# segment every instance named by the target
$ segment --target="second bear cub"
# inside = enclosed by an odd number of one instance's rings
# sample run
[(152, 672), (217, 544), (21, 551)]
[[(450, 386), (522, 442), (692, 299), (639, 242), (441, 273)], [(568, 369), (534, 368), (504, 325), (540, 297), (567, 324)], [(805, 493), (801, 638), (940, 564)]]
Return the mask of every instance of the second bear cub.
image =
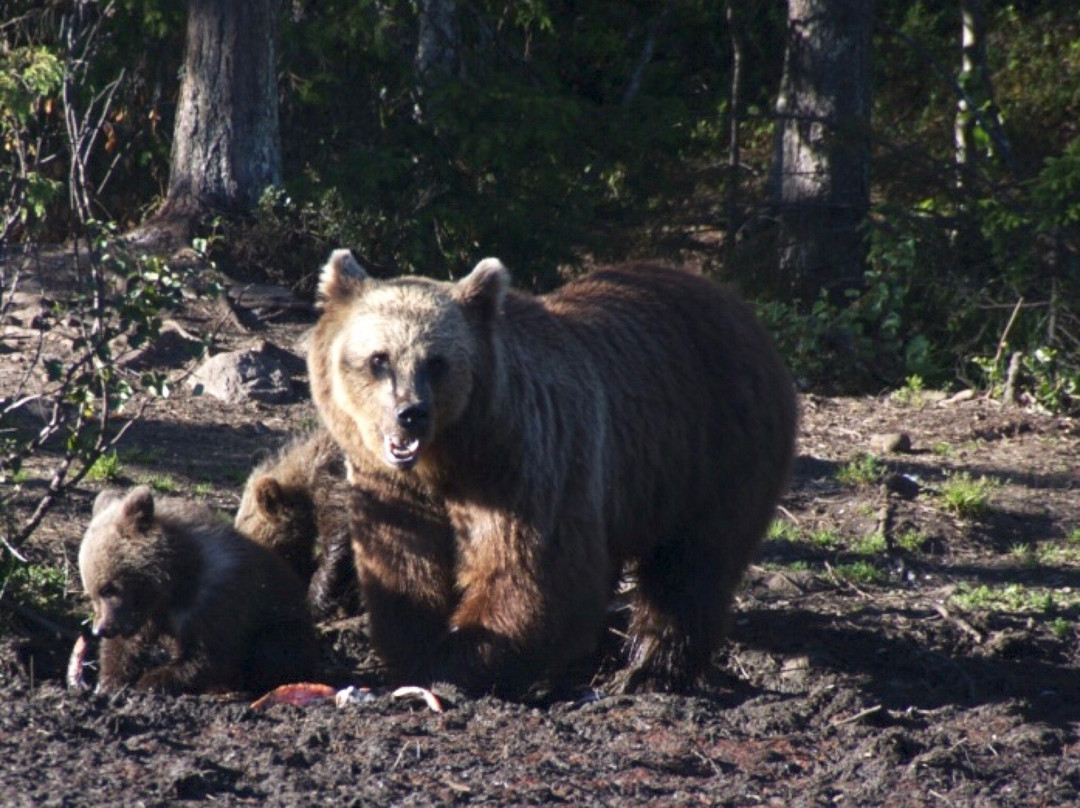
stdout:
[(234, 523), (237, 530), (282, 557), (308, 587), (308, 604), (317, 617), (329, 617), (341, 608), (347, 615), (359, 612), (359, 593), (348, 528), (344, 461), (341, 452), (325, 429), (314, 429), (297, 435), (252, 471), (246, 483)]

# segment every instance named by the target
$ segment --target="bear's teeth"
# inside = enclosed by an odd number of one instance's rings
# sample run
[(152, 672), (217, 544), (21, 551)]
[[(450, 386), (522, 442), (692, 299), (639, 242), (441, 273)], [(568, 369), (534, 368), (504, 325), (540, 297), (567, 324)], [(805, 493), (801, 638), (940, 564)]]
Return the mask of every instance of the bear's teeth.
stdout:
[(393, 460), (405, 462), (413, 460), (418, 453), (420, 445), (420, 440), (416, 438), (410, 440), (406, 443), (400, 443), (392, 438), (387, 438), (387, 445), (388, 453)]

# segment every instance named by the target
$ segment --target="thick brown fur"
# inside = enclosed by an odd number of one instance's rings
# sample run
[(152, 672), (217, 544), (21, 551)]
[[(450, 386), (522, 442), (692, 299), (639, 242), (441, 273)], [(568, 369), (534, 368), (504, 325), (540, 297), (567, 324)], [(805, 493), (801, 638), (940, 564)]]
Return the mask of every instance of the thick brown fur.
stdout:
[[(98, 689), (107, 693), (127, 686), (170, 693), (215, 690), (263, 691), (280, 684), (312, 678), (317, 666), (318, 648), (299, 580), (279, 557), (235, 531), (202, 506), (173, 499), (156, 499), (147, 486), (138, 486), (126, 494), (106, 490), (99, 495), (80, 548), (79, 563), (84, 588), (94, 605), (93, 633), (101, 639)], [(163, 644), (168, 650), (167, 661), (152, 660), (154, 648)]]
[(455, 597), (453, 532), (445, 508), (411, 477), (390, 473), (373, 465), (363, 469), (350, 468), (351, 492), (349, 514), (355, 561), (373, 644), (392, 671), (401, 678), (415, 680), (426, 677), (432, 650), (445, 634)]
[[(354, 542), (395, 543), (375, 565), (357, 558), (366, 594), (376, 586), (408, 607), (371, 618), (376, 637), (413, 633), (412, 610), (427, 615), (413, 670), (474, 689), (514, 690), (544, 675), (554, 676), (595, 647), (614, 582), (625, 563), (634, 562), (638, 581), (625, 688), (687, 690), (702, 672), (721, 638), (736, 588), (767, 528), (791, 467), (797, 418), (793, 387), (768, 336), (745, 304), (706, 279), (660, 265), (632, 264), (596, 271), (543, 298), (509, 291), (507, 271), (489, 258), (454, 285), (416, 278), (382, 282), (369, 279), (346, 251), (336, 251), (319, 279), (323, 313), (313, 335), (308, 359), (312, 393), (324, 422), (355, 469), (354, 478), (393, 480), (354, 497), (354, 520), (367, 522), (368, 534), (354, 533)], [(449, 513), (453, 539), (410, 527), (414, 517), (394, 498), (398, 490), (424, 490)], [(426, 639), (440, 625), (437, 643)]]
[(359, 596), (348, 528), (345, 470), (341, 451), (325, 429), (317, 428), (296, 435), (277, 452), (255, 467), (247, 480), (234, 522), (237, 530), (281, 556), (308, 587), (308, 602), (316, 616), (327, 617), (340, 610), (347, 614), (359, 612)]

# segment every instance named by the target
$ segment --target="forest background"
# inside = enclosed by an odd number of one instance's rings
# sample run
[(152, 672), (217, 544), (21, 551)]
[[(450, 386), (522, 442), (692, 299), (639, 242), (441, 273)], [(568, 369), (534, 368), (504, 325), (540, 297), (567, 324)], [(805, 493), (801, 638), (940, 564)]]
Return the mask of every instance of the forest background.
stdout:
[[(274, 16), (266, 48), (238, 42), (215, 45), (242, 64), (272, 49), (281, 166), (247, 200), (204, 200), (195, 225), (219, 266), (234, 274), (280, 280), (310, 294), (314, 270), (332, 247), (350, 245), (376, 267), (448, 278), (488, 253), (502, 256), (521, 285), (543, 291), (592, 263), (646, 256), (681, 260), (738, 286), (758, 303), (803, 387), (831, 392), (876, 391), (893, 385), (1001, 385), (1014, 352), (1031, 395), (1050, 410), (1077, 407), (1080, 268), (1080, 13), (1068, 0), (1031, 0), (1016, 3), (799, 0), (783, 3), (450, 0), (262, 3), (242, 3)], [(220, 14), (230, 3), (132, 0), (109, 2), (9, 2), (0, 14), (0, 199), (7, 250), (71, 239), (93, 219), (126, 232), (160, 215), (170, 192), (170, 159), (185, 68), (185, 34), (200, 15)], [(825, 251), (854, 234), (854, 256), (806, 259), (805, 243)], [(817, 156), (794, 153), (784, 139), (800, 138)], [(801, 204), (801, 226), (790, 214)]]

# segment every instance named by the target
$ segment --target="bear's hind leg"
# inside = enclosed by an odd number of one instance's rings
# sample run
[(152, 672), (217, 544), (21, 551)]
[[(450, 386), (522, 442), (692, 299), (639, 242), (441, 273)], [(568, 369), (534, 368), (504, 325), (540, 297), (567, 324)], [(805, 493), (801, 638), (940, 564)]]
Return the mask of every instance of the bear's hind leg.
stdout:
[(686, 692), (695, 686), (726, 630), (729, 610), (746, 564), (745, 553), (723, 554), (706, 550), (716, 542), (695, 542), (688, 539), (701, 533), (689, 532), (678, 540), (662, 544), (650, 557), (639, 561), (637, 590), (629, 631), (629, 664), (617, 686), (624, 692), (655, 691)]

